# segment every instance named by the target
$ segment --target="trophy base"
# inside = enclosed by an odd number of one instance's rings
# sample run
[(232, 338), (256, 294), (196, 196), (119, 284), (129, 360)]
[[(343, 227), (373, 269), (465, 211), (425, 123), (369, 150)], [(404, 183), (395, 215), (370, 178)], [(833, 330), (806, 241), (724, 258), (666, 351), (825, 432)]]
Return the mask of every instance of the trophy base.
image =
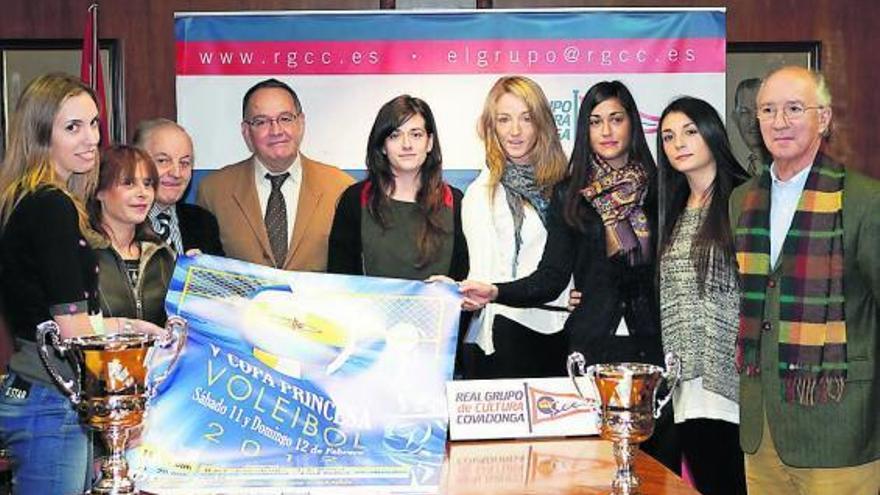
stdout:
[(100, 482), (94, 486), (92, 488), (88, 493), (90, 495), (139, 495), (140, 493), (129, 480), (128, 484), (124, 482), (120, 483), (114, 483), (110, 482), (103, 485)]
[(612, 486), (612, 490), (611, 495), (641, 495), (638, 485), (634, 486), (628, 485), (622, 485), (618, 486)]
[(639, 493), (640, 481), (635, 472), (634, 459), (636, 452), (638, 448), (638, 444), (631, 443), (624, 439), (613, 441), (613, 452), (617, 468), (612, 484), (612, 495), (634, 495)]

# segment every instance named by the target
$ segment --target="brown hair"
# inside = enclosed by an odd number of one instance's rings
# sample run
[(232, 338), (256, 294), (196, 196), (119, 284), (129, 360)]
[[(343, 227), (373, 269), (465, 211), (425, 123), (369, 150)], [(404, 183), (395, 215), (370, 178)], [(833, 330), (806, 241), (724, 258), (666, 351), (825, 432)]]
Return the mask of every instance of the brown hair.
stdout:
[[(103, 151), (101, 156), (99, 180), (95, 193), (88, 203), (88, 211), (92, 228), (103, 235), (105, 239), (104, 246), (111, 235), (103, 225), (103, 212), (101, 203), (97, 199), (97, 193), (116, 187), (125, 179), (134, 177), (140, 167), (145, 167), (148, 176), (152, 181), (152, 187), (155, 193), (158, 187), (158, 171), (150, 156), (142, 149), (129, 145), (116, 145)], [(148, 219), (135, 227), (134, 241), (142, 241), (161, 242), (152, 228)]]
[(425, 101), (409, 95), (400, 95), (387, 102), (380, 108), (370, 132), (367, 145), (366, 162), (369, 180), (371, 184), (367, 206), (367, 210), (383, 229), (390, 228), (389, 211), (390, 198), (395, 188), (395, 179), (390, 162), (384, 152), (385, 141), (395, 130), (415, 115), (421, 115), (425, 122), (425, 130), (433, 140), (433, 145), (419, 171), (420, 186), (415, 198), (422, 218), (415, 244), (418, 252), (417, 269), (427, 265), (436, 258), (445, 237), (449, 235), (442, 222), (442, 213), (445, 207), (447, 187), (442, 178), (442, 154), (434, 117), (431, 109)]

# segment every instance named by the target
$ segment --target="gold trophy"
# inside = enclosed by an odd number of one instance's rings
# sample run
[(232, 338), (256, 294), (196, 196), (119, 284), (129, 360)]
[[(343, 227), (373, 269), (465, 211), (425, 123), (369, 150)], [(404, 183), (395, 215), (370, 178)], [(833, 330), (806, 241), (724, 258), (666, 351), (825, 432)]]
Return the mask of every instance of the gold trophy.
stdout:
[[(654, 365), (639, 363), (621, 363), (597, 364), (586, 367), (583, 355), (577, 351), (568, 356), (567, 370), (579, 394), (585, 398), (579, 379), (583, 378), (592, 386), (601, 402), (600, 438), (613, 442), (613, 451), (618, 469), (612, 482), (612, 487), (614, 495), (628, 495), (638, 493), (639, 481), (632, 466), (636, 448), (653, 434), (655, 419), (659, 418), (662, 409), (671, 398), (680, 375), (680, 361), (671, 352), (665, 355), (666, 369)], [(658, 401), (657, 392), (663, 380), (667, 383), (667, 394)]]
[[(92, 335), (62, 339), (57, 323), (51, 320), (37, 325), (37, 341), (41, 357), (52, 377), (70, 399), (87, 425), (100, 433), (110, 453), (101, 463), (101, 478), (94, 484), (90, 493), (97, 495), (125, 495), (137, 493), (133, 481), (128, 475), (128, 466), (124, 453), (131, 430), (140, 427), (145, 414), (147, 401), (155, 395), (157, 388), (169, 375), (181, 352), (186, 339), (186, 320), (172, 315), (166, 324), (169, 334), (165, 337), (141, 333), (122, 333), (107, 335)], [(74, 375), (69, 381), (52, 365), (49, 357), (50, 347), (66, 358), (73, 365)], [(148, 377), (150, 370), (158, 366), (164, 356), (168, 366), (155, 377)]]

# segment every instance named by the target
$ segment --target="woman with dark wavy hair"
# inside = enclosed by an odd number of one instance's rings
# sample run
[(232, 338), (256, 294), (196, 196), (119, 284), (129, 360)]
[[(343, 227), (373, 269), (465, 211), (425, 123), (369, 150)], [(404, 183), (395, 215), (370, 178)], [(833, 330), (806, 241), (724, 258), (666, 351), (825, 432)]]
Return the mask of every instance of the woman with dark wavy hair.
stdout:
[(408, 95), (401, 95), (381, 106), (370, 133), (366, 151), (367, 178), (349, 187), (342, 195), (338, 204), (329, 238), (328, 272), (422, 280), (436, 273), (460, 279), (466, 276), (468, 269), (467, 249), (461, 226), (461, 192), (445, 183), (442, 178), (442, 156), (433, 113), (425, 101)]
[[(574, 277), (574, 288), (582, 293), (582, 300), (573, 309), (564, 326), (572, 350), (581, 352), (589, 363), (632, 361), (663, 364), (658, 307), (655, 286), (656, 199), (655, 165), (646, 142), (638, 109), (630, 92), (621, 81), (602, 81), (588, 89), (580, 107), (575, 144), (569, 164), (569, 177), (556, 187), (548, 213), (547, 239), (541, 261), (532, 275), (509, 282), (492, 284), (468, 280), (461, 283), (465, 309), (479, 309), (490, 301), (516, 307), (535, 307), (556, 299), (565, 290), (570, 277)], [(680, 471), (680, 458), (668, 416), (664, 415), (655, 430), (655, 434), (643, 447), (671, 469)]]
[(743, 455), (739, 443), (738, 375), (735, 366), (735, 352), (739, 318), (739, 295), (733, 239), (728, 214), (728, 200), (733, 189), (749, 178), (732, 153), (724, 127), (715, 109), (704, 100), (684, 96), (671, 102), (662, 113), (657, 141), (661, 212), (660, 219), (660, 308), (664, 349), (678, 355), (682, 364), (682, 379), (673, 396), (674, 419), (678, 427), (681, 446), (700, 493), (708, 495), (746, 494)]

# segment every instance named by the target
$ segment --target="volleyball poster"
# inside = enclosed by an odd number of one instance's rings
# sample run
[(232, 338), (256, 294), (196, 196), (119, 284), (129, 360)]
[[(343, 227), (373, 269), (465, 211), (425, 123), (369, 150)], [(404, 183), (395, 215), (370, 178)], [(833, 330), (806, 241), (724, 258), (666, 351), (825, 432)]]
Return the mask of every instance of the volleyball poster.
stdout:
[(445, 382), (452, 377), (460, 301), (456, 288), (449, 284), (324, 274), (288, 272), (223, 258), (201, 255), (179, 258), (166, 302), (167, 313), (183, 316), (188, 322), (188, 343), (176, 367), (150, 405), (145, 429), (130, 457), (143, 487), (163, 492), (175, 487), (191, 493), (201, 487), (308, 487), (311, 493), (348, 487), (401, 489), (401, 493), (439, 485), (447, 432)]

